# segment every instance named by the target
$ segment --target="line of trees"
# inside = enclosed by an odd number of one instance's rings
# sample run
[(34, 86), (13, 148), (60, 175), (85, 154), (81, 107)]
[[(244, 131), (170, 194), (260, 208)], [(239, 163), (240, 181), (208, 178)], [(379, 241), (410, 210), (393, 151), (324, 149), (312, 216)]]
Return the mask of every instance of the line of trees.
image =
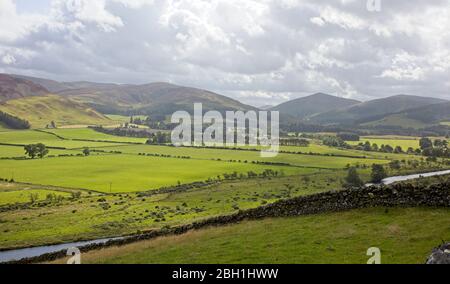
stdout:
[(7, 113), (3, 112), (0, 111), (0, 121), (7, 125), (9, 127), (15, 129), (29, 129), (30, 127), (30, 123), (26, 120), (16, 117)]
[(439, 139), (434, 140), (434, 143), (431, 139), (424, 137), (420, 139), (419, 144), (422, 151), (422, 154), (427, 157), (433, 157), (438, 158), (436, 157), (450, 158), (450, 152), (448, 148), (448, 141)]

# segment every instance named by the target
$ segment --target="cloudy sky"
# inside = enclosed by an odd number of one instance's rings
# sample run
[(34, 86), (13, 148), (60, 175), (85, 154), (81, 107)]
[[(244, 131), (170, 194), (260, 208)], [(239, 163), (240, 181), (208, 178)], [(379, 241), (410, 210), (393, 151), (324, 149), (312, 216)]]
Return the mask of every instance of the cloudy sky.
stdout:
[(380, 0), (381, 11), (376, 3), (367, 7), (367, 0), (207, 0), (0, 0), (0, 72), (14, 73), (68, 81), (84, 80), (123, 83), (143, 83), (163, 81), (209, 89), (254, 105), (276, 104), (289, 99), (323, 91), (338, 96), (364, 100), (398, 94), (406, 94), (450, 98), (450, 0)]

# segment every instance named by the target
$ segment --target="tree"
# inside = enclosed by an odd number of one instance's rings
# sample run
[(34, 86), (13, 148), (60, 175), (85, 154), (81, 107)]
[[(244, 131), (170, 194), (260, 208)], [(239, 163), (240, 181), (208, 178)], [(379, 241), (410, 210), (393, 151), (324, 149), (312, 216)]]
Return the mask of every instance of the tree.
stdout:
[(372, 149), (371, 145), (369, 141), (366, 141), (363, 147), (364, 151), (371, 151)]
[(0, 122), (2, 122), (11, 128), (16, 129), (29, 129), (30, 127), (30, 123), (27, 121), (17, 117), (11, 115), (0, 111)]
[(372, 150), (375, 151), (379, 151), (379, 148), (377, 144), (375, 142), (372, 146)]
[(401, 146), (396, 146), (394, 150), (394, 153), (398, 154), (403, 153), (403, 150)]
[(49, 151), (44, 144), (40, 143), (39, 143), (34, 146), (36, 146), (37, 156), (42, 159), (43, 158), (49, 153)]
[(433, 143), (432, 143), (431, 139), (424, 137), (420, 139), (419, 143), (420, 147), (422, 150), (425, 149), (433, 147)]
[(390, 168), (393, 170), (399, 170), (401, 168), (401, 164), (400, 161), (396, 160), (392, 161), (389, 164)]
[(371, 178), (372, 182), (376, 183), (380, 183), (383, 179), (387, 177), (386, 171), (385, 170), (383, 166), (378, 164), (373, 164), (372, 167)]
[(348, 173), (346, 178), (345, 179), (347, 185), (349, 186), (353, 186), (358, 187), (363, 185), (364, 183), (359, 176), (355, 167), (352, 167), (348, 169)]
[(40, 143), (36, 144), (31, 144), (24, 146), (25, 154), (29, 156), (32, 159), (37, 158), (35, 157), (44, 158), (49, 152), (49, 151), (44, 144)]
[(30, 144), (25, 146), (24, 145), (25, 154), (29, 156), (32, 160), (33, 159), (37, 156), (37, 149), (35, 144)]
[(85, 149), (84, 147), (83, 153), (85, 156), (89, 156), (90, 154), (90, 149), (86, 147)]
[(30, 201), (33, 205), (38, 199), (39, 198), (38, 193), (32, 193), (29, 195)]

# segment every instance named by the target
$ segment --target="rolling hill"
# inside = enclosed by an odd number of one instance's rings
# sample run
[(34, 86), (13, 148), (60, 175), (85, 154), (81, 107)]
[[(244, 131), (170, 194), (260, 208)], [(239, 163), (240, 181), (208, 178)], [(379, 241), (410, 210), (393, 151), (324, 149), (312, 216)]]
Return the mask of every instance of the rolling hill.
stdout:
[(281, 104), (270, 109), (274, 111), (279, 111), (281, 115), (289, 115), (296, 118), (301, 119), (307, 119), (311, 116), (321, 113), (327, 112), (332, 110), (346, 107), (361, 103), (356, 100), (347, 99), (329, 95), (321, 93), (318, 93), (313, 95), (292, 100)]
[(8, 74), (8, 76), (18, 79), (22, 79), (30, 81), (43, 87), (52, 93), (57, 93), (66, 90), (70, 89), (93, 88), (102, 88), (118, 86), (116, 84), (98, 83), (81, 81), (77, 82), (60, 82), (52, 80), (34, 77), (20, 75), (12, 74)]
[(246, 105), (227, 97), (208, 91), (194, 88), (179, 86), (167, 83), (153, 83), (142, 85), (116, 85), (108, 87), (98, 87), (66, 90), (58, 93), (63, 96), (69, 97), (79, 102), (88, 104), (102, 113), (121, 113), (150, 115), (154, 117), (159, 116), (167, 116), (178, 110), (192, 111), (194, 103), (203, 103), (203, 110), (216, 110), (222, 112), (229, 110), (251, 110), (256, 108)]
[(32, 96), (38, 96), (45, 95), (50, 92), (42, 86), (26, 79), (16, 78), (9, 75), (4, 74), (0, 74), (0, 103), (8, 100), (22, 98)]
[(43, 128), (50, 124), (53, 120), (57, 126), (72, 125), (85, 125), (112, 124), (111, 120), (86, 105), (75, 102), (67, 98), (65, 98), (55, 95), (47, 95), (45, 96), (35, 96), (11, 100), (0, 103), (0, 111), (4, 112), (28, 121), (30, 122), (32, 128)]
[(449, 101), (435, 98), (415, 96), (400, 95), (365, 102), (352, 106), (319, 114), (311, 118), (311, 120), (317, 123), (328, 124), (362, 124), (374, 121), (378, 121), (392, 114), (397, 114), (409, 110), (411, 110), (435, 104), (444, 103)]
[(387, 116), (380, 120), (367, 123), (363, 124), (365, 126), (393, 126), (407, 128), (411, 128), (418, 129), (433, 125), (439, 125), (437, 124), (445, 125), (445, 122), (450, 120), (450, 102), (442, 103), (430, 105), (425, 106), (408, 110), (398, 113)]

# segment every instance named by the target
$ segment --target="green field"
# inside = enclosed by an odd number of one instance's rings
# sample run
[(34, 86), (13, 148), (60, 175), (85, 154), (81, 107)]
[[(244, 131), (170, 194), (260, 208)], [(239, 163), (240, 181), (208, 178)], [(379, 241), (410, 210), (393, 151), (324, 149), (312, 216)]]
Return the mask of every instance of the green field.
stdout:
[(80, 141), (66, 140), (58, 138), (54, 135), (38, 131), (32, 130), (25, 130), (21, 131), (10, 131), (0, 132), (0, 143), (13, 144), (24, 145), (38, 143), (42, 143), (50, 147), (60, 147), (70, 149), (74, 149), (86, 147), (98, 147), (113, 146), (117, 146), (117, 143), (101, 142)]
[[(131, 118), (131, 116), (127, 116), (111, 114), (104, 115), (114, 121), (122, 123), (129, 123)], [(148, 117), (147, 116), (141, 115), (136, 115), (138, 116), (133, 116), (133, 118), (139, 118), (143, 120), (144, 120)]]
[(379, 137), (362, 137), (361, 136), (360, 141), (348, 141), (347, 143), (351, 145), (357, 145), (360, 143), (364, 143), (368, 141), (372, 144), (376, 143), (379, 147), (382, 145), (389, 145), (395, 148), (396, 146), (400, 146), (405, 152), (410, 146), (414, 149), (420, 148), (419, 143), (419, 138), (413, 139), (415, 138), (407, 139), (401, 139), (386, 137), (387, 138)]
[(37, 198), (37, 201), (45, 200), (48, 194), (55, 194), (56, 196), (69, 197), (72, 195), (67, 192), (56, 191), (48, 190), (39, 190), (32, 189), (28, 190), (5, 191), (0, 191), (0, 206), (2, 205), (20, 203), (26, 203), (30, 202), (30, 194), (36, 194)]
[(389, 162), (388, 160), (338, 157), (333, 157), (314, 155), (305, 155), (280, 153), (276, 157), (270, 158), (262, 158), (259, 151), (241, 151), (221, 149), (186, 147), (157, 146), (149, 145), (133, 145), (129, 146), (110, 147), (102, 149), (108, 151), (120, 151), (124, 153), (135, 154), (141, 153), (152, 154), (160, 154), (176, 156), (188, 156), (197, 159), (205, 159), (210, 160), (212, 159), (226, 161), (230, 160), (243, 162), (246, 161), (250, 162), (254, 161), (267, 162), (286, 163), (297, 166), (304, 167), (312, 167), (333, 169), (342, 169), (348, 164), (371, 164), (375, 163), (384, 164)]
[(450, 122), (443, 122), (440, 124), (450, 126)]
[(145, 138), (123, 137), (105, 134), (94, 130), (89, 128), (76, 128), (72, 129), (49, 129), (45, 130), (46, 132), (53, 133), (57, 135), (66, 139), (83, 139), (88, 140), (109, 141), (115, 142), (136, 143), (141, 143), (143, 144), (148, 140)]
[(200, 181), (235, 172), (244, 173), (251, 171), (260, 173), (267, 169), (282, 171), (287, 175), (293, 174), (310, 173), (317, 170), (293, 167), (285, 167), (211, 161), (169, 158), (145, 157), (134, 155), (103, 155), (101, 156), (52, 158), (29, 160), (3, 160), (0, 164), (0, 176), (8, 177), (13, 173), (16, 181), (74, 188), (83, 188), (103, 192), (109, 192), (112, 183), (112, 192), (121, 192), (142, 191), (156, 189), (165, 186), (174, 186), (179, 182), (183, 184)]
[(450, 228), (448, 224), (450, 209), (414, 208), (371, 208), (345, 212), (287, 218), (267, 219), (256, 221), (246, 221), (236, 225), (203, 229), (176, 236), (171, 236), (135, 243), (121, 247), (115, 247), (83, 254), (83, 263), (124, 263), (201, 264), (216, 263), (223, 264), (246, 263), (264, 264), (299, 263), (342, 263), (365, 264), (369, 258), (366, 254), (368, 247), (378, 247), (381, 251), (381, 260), (382, 264), (397, 263), (423, 264), (433, 248), (450, 237)]

